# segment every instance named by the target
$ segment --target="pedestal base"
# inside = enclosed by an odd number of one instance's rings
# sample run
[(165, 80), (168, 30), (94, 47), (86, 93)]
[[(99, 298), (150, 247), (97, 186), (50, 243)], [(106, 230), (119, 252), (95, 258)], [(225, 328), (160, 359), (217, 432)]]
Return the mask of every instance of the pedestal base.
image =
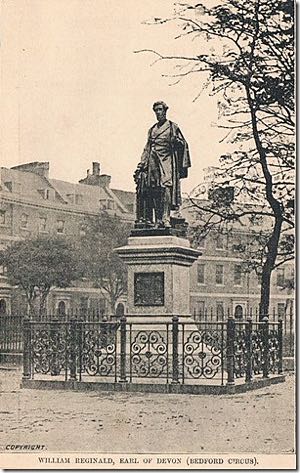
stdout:
[[(190, 248), (190, 244), (187, 239), (172, 235), (153, 234), (149, 235), (149, 231), (143, 236), (133, 236), (128, 239), (128, 245), (115, 250), (128, 266), (128, 316), (136, 321), (149, 319), (153, 321), (171, 320), (174, 315), (178, 316), (181, 320), (190, 318), (190, 306), (189, 302), (190, 284), (190, 267), (201, 253), (194, 249)], [(153, 229), (152, 232), (158, 231), (160, 229)]]
[(131, 237), (142, 236), (178, 236), (176, 237), (186, 238), (188, 225), (184, 218), (171, 217), (170, 219), (171, 223), (171, 227), (161, 227), (159, 228), (153, 224), (142, 222), (135, 222), (135, 228), (131, 232)]

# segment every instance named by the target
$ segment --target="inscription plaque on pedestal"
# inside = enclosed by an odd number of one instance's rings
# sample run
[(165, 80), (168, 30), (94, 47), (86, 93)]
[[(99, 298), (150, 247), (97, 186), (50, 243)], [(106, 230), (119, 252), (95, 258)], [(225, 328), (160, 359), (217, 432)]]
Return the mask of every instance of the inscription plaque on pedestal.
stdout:
[(134, 273), (134, 306), (164, 306), (164, 272), (153, 272), (149, 273)]

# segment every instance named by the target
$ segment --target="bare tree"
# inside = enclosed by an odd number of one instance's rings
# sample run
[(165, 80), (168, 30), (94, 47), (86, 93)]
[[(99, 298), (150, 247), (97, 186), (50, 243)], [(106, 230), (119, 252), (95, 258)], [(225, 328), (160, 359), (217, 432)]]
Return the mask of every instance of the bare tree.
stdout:
[[(167, 56), (153, 50), (142, 50), (155, 54), (155, 61), (175, 61), (176, 72), (169, 74), (177, 82), (190, 75), (200, 73), (205, 75), (205, 84), (211, 94), (219, 96), (219, 126), (226, 131), (225, 138), (236, 150), (221, 157), (219, 169), (215, 177), (215, 189), (207, 206), (198, 202), (196, 189), (190, 203), (199, 210), (199, 220), (204, 220), (205, 232), (212, 226), (220, 225), (224, 222), (236, 222), (246, 218), (253, 224), (264, 218), (267, 229), (256, 237), (256, 243), (260, 243), (261, 287), (260, 318), (268, 314), (270, 297), (270, 285), (271, 275), (276, 265), (293, 258), (294, 198), (294, 5), (292, 0), (222, 0), (213, 5), (211, 1), (196, 4), (184, 3), (177, 4), (177, 12), (173, 17), (165, 19), (157, 18), (151, 23), (160, 24), (171, 21), (177, 22), (180, 29), (177, 39), (188, 36), (193, 39), (193, 47), (206, 45), (204, 53), (178, 56)], [(234, 187), (234, 196), (228, 200), (220, 190), (229, 190)], [(247, 196), (248, 204), (244, 204)]]

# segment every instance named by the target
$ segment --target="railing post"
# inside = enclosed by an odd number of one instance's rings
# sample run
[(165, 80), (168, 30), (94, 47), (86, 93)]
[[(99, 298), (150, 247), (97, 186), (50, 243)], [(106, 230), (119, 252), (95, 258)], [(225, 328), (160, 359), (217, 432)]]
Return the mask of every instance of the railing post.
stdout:
[(178, 341), (179, 327), (178, 320), (179, 322), (178, 316), (173, 316), (172, 321), (172, 384), (178, 384), (179, 382), (179, 372), (178, 353)]
[(108, 342), (108, 326), (107, 319), (105, 316), (102, 321), (101, 323), (100, 321), (100, 338), (101, 348), (106, 347)]
[(25, 379), (31, 379), (32, 374), (31, 371), (31, 332), (30, 319), (28, 318), (24, 318), (23, 323), (23, 373), (22, 378)]
[(278, 374), (281, 374), (283, 371), (283, 320), (280, 318), (278, 321)]
[(77, 332), (76, 328), (77, 328), (76, 320), (72, 318), (69, 323), (70, 331), (70, 345), (69, 366), (69, 380), (72, 381), (76, 381), (76, 364), (77, 358), (76, 353), (77, 343), (76, 337), (77, 339)]
[(82, 373), (83, 369), (82, 364), (82, 353), (83, 345), (84, 327), (84, 323), (83, 321), (79, 319), (79, 320), (77, 323), (77, 337), (78, 355), (79, 381), (83, 380), (82, 379)]
[(263, 352), (263, 376), (264, 378), (268, 378), (269, 364), (269, 322), (268, 317), (264, 317), (262, 321), (263, 322), (262, 329)]
[(53, 322), (50, 322), (50, 341), (51, 345), (50, 349), (52, 350), (52, 356), (50, 362), (51, 370), (51, 374), (52, 376), (56, 376), (60, 374), (60, 371), (58, 357), (58, 350), (59, 332), (58, 319), (53, 319)]
[(126, 317), (122, 316), (120, 320), (120, 352), (120, 382), (126, 383), (127, 382), (126, 373)]
[(248, 317), (246, 327), (246, 339), (245, 337), (246, 349), (247, 356), (246, 363), (246, 373), (245, 382), (248, 383), (252, 381), (252, 319)]
[(235, 363), (235, 345), (234, 347), (235, 339), (235, 320), (232, 316), (228, 318), (227, 323), (227, 385), (234, 385), (235, 383), (234, 373)]

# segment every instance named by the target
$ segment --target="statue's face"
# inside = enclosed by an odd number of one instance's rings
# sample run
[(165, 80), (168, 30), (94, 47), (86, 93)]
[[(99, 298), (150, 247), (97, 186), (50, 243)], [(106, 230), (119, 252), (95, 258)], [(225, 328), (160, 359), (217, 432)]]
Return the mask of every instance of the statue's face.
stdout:
[(166, 119), (166, 112), (165, 108), (161, 105), (157, 105), (154, 110), (154, 111), (156, 115), (157, 121), (160, 122)]

